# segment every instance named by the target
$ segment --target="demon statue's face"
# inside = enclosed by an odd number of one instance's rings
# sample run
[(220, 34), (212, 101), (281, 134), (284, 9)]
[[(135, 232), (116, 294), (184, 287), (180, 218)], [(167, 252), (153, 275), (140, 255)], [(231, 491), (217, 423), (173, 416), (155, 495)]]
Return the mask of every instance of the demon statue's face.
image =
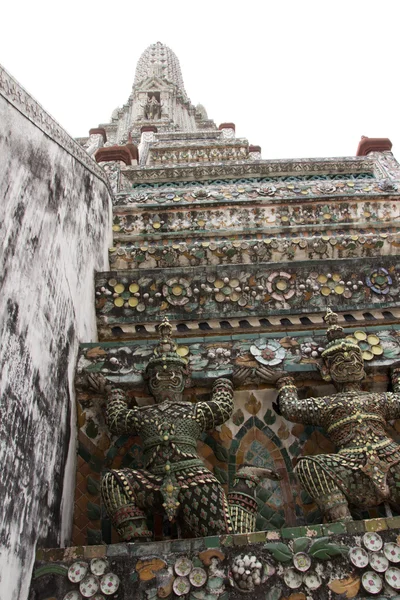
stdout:
[(365, 375), (364, 366), (364, 362), (360, 348), (348, 348), (344, 350), (339, 349), (325, 357), (326, 367), (333, 382), (340, 385), (346, 383), (354, 383), (359, 382), (364, 379)]
[(186, 368), (176, 363), (168, 363), (166, 364), (157, 364), (148, 369), (147, 378), (148, 387), (156, 402), (159, 403), (165, 400), (175, 401), (179, 401), (182, 399), (182, 395), (185, 385), (187, 373), (186, 372)]

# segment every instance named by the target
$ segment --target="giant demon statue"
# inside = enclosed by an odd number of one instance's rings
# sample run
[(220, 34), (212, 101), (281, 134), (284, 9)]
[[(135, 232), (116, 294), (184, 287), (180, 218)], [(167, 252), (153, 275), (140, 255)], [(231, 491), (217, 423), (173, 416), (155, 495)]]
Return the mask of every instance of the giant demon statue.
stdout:
[(171, 326), (166, 318), (159, 326), (160, 340), (147, 366), (145, 376), (155, 404), (149, 406), (128, 408), (123, 390), (114, 388), (103, 378), (96, 375), (91, 384), (97, 389), (102, 388), (108, 396), (107, 421), (110, 430), (117, 434), (141, 435), (143, 443), (145, 469), (122, 469), (107, 471), (102, 482), (102, 495), (108, 514), (123, 540), (148, 540), (152, 535), (147, 526), (147, 515), (155, 513), (165, 513), (171, 522), (177, 520), (184, 535), (199, 537), (238, 531), (254, 531), (257, 508), (255, 489), (260, 477), (279, 478), (268, 470), (244, 465), (235, 476), (229, 502), (219, 481), (204, 465), (197, 452), (197, 443), (203, 432), (214, 428), (229, 419), (233, 408), (233, 391), (231, 381), (221, 378), (215, 381), (210, 400), (193, 403), (183, 400), (183, 392), (188, 371), (186, 360), (177, 354), (176, 345), (171, 339)]
[[(400, 416), (400, 402), (399, 367), (393, 369), (392, 377), (395, 393), (384, 393), (366, 392), (361, 389), (361, 383), (365, 376), (362, 354), (359, 347), (347, 339), (341, 326), (337, 324), (337, 315), (328, 310), (325, 319), (329, 326), (327, 334), (328, 343), (322, 354), (323, 363), (322, 372), (324, 379), (334, 383), (338, 393), (323, 397), (299, 399), (294, 381), (290, 375), (279, 372), (276, 383), (279, 390), (278, 402), (275, 409), (287, 419), (294, 422), (322, 426), (338, 450), (336, 454), (331, 454), (301, 457), (296, 467), (298, 477), (303, 487), (315, 501), (323, 513), (326, 521), (352, 520), (349, 506), (368, 509), (386, 501), (400, 509), (400, 447), (387, 433), (387, 422)], [(265, 369), (264, 378), (272, 380), (273, 376), (272, 369)]]

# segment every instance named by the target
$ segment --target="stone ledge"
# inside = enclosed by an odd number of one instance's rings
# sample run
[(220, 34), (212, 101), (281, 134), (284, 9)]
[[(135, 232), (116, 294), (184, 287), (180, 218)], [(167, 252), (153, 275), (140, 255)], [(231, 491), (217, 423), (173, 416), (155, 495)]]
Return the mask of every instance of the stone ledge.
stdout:
[(194, 163), (182, 165), (173, 165), (164, 167), (156, 166), (126, 167), (120, 171), (128, 182), (135, 184), (140, 183), (179, 181), (198, 181), (202, 179), (232, 179), (246, 177), (268, 177), (274, 175), (284, 176), (309, 175), (325, 175), (343, 173), (372, 173), (379, 171), (376, 160), (368, 157), (343, 157), (345, 158), (317, 159), (278, 160), (265, 161), (261, 160), (253, 161), (233, 161), (229, 163)]
[(259, 531), (247, 534), (233, 534), (198, 538), (142, 543), (123, 543), (106, 545), (80, 546), (61, 548), (41, 548), (37, 550), (36, 561), (57, 562), (66, 562), (80, 558), (89, 558), (109, 556), (138, 555), (147, 555), (199, 551), (219, 547), (244, 546), (275, 541), (289, 540), (307, 536), (311, 539), (327, 536), (344, 535), (358, 535), (368, 532), (375, 532), (400, 529), (400, 516), (388, 518), (380, 518), (347, 522), (349, 523), (339, 522), (321, 525), (322, 524), (285, 528), (279, 530)]
[(200, 313), (203, 320), (223, 318), (245, 319), (254, 315), (289, 316), (294, 312), (309, 313), (330, 307), (336, 312), (346, 312), (356, 310), (373, 310), (378, 306), (383, 309), (397, 308), (400, 291), (400, 269), (399, 256), (344, 258), (332, 261), (328, 266), (321, 266), (321, 260), (295, 260), (277, 265), (266, 262), (239, 266), (235, 264), (185, 267), (114, 270), (96, 273), (96, 312), (100, 329), (103, 324), (114, 326), (159, 319), (160, 311), (171, 320), (191, 321), (197, 318)]
[[(68, 580), (68, 568), (74, 563), (80, 561), (88, 572), (92, 566), (90, 560), (106, 561), (108, 571), (112, 572), (119, 582), (118, 590), (112, 596), (118, 600), (160, 598), (176, 598), (179, 585), (188, 586), (185, 597), (189, 600), (226, 600), (243, 598), (243, 593), (252, 593), (254, 599), (265, 600), (290, 598), (295, 589), (297, 600), (314, 599), (320, 600), (370, 597), (362, 583), (362, 575), (373, 566), (359, 567), (349, 556), (349, 549), (356, 547), (370, 550), (371, 534), (378, 544), (392, 543), (398, 555), (390, 566), (395, 570), (400, 553), (399, 538), (400, 517), (392, 517), (350, 522), (288, 528), (244, 534), (224, 535), (201, 538), (144, 543), (134, 543), (38, 550), (32, 585), (32, 595), (51, 590), (52, 598), (63, 600), (68, 592), (78, 591), (79, 583)], [(374, 571), (385, 598), (396, 595), (396, 580), (391, 588), (381, 573)], [(244, 573), (239, 572), (242, 560), (253, 575), (254, 583), (248, 583)], [(187, 576), (177, 576), (182, 557), (188, 566)], [(200, 585), (190, 574), (193, 569), (205, 579)], [(306, 560), (307, 568), (302, 568), (299, 559)], [(389, 556), (389, 548), (384, 546), (385, 553)], [(297, 584), (293, 585), (293, 578), (297, 578)], [(101, 582), (101, 575), (96, 578)]]

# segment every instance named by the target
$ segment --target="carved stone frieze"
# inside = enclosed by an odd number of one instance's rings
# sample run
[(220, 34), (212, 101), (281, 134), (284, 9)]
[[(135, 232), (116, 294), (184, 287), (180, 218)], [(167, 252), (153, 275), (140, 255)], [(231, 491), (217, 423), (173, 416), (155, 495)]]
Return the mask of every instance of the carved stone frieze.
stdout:
[(171, 133), (157, 134), (152, 145), (152, 149), (161, 150), (177, 149), (181, 150), (193, 148), (206, 148), (210, 146), (218, 148), (225, 148), (239, 146), (248, 147), (248, 141), (244, 138), (240, 138), (226, 139), (221, 136), (221, 132), (215, 132), (215, 136), (213, 132), (194, 132), (193, 134), (176, 132), (177, 133)]
[(152, 143), (149, 149), (149, 164), (161, 165), (165, 164), (200, 163), (243, 160), (248, 158), (248, 144), (246, 140), (235, 139), (212, 143), (208, 140), (200, 142), (196, 140), (185, 144), (175, 142), (165, 143)]
[(195, 163), (187, 166), (155, 167), (148, 166), (139, 168), (135, 167), (127, 167), (121, 170), (126, 182), (129, 187), (129, 182), (162, 181), (182, 180), (191, 181), (204, 178), (211, 179), (247, 177), (266, 177), (274, 175), (291, 175), (306, 174), (310, 175), (317, 174), (324, 175), (342, 173), (374, 173), (375, 159), (367, 157), (350, 157), (346, 158), (309, 159), (238, 162), (228, 164), (220, 163), (203, 164), (199, 165)]
[(308, 235), (304, 232), (297, 232), (298, 237), (292, 237), (290, 233), (275, 235), (262, 234), (262, 239), (254, 238), (250, 239), (242, 234), (235, 239), (226, 240), (222, 236), (210, 238), (200, 237), (183, 240), (179, 238), (167, 239), (164, 243), (135, 240), (118, 241), (118, 234), (114, 235), (115, 242), (109, 253), (110, 265), (113, 270), (185, 267), (206, 265), (249, 264), (297, 260), (332, 259), (363, 257), (375, 257), (400, 254), (400, 230), (391, 228), (384, 232), (368, 228), (361, 235), (357, 229), (353, 228), (345, 232), (326, 231), (323, 235), (312, 234)]
[[(314, 331), (278, 332), (266, 335), (261, 333), (251, 334), (236, 334), (229, 339), (214, 337), (181, 338), (176, 340), (179, 352), (187, 356), (191, 379), (198, 381), (202, 380), (207, 384), (220, 375), (234, 375), (240, 385), (246, 385), (246, 382), (263, 382), (259, 369), (264, 366), (275, 366), (278, 370), (285, 369), (296, 372), (298, 378), (303, 373), (308, 377), (312, 374), (318, 375), (317, 363), (321, 360), (321, 355), (326, 341), (324, 328), (318, 332)], [(127, 341), (112, 344), (99, 342), (81, 345), (78, 366), (78, 384), (83, 372), (102, 372), (108, 378), (117, 382), (142, 384), (142, 374), (156, 343), (154, 339)], [(398, 325), (393, 325), (389, 328), (382, 326), (369, 327), (364, 323), (357, 327), (345, 328), (346, 335), (361, 348), (367, 367), (380, 365), (380, 372), (400, 359), (400, 329)], [(371, 378), (368, 385), (373, 386)]]
[(396, 193), (398, 186), (397, 180), (386, 179), (378, 180), (371, 174), (361, 173), (331, 176), (309, 176), (258, 178), (249, 178), (236, 183), (227, 181), (199, 183), (185, 183), (180, 188), (177, 184), (153, 188), (149, 186), (142, 186), (130, 192), (120, 192), (114, 201), (114, 206), (142, 204), (173, 206), (186, 204), (221, 203), (230, 204), (254, 200), (264, 203), (273, 203), (277, 201), (294, 202), (301, 199), (302, 203), (309, 198), (351, 198), (361, 196), (392, 194)]
[(342, 260), (329, 264), (312, 261), (280, 265), (277, 269), (274, 264), (226, 265), (222, 268), (195, 268), (159, 270), (155, 269), (120, 271), (97, 274), (96, 281), (97, 315), (101, 323), (113, 324), (146, 321), (162, 314), (178, 319), (188, 320), (203, 318), (243, 317), (262, 314), (269, 315), (320, 310), (329, 306), (339, 310), (350, 310), (356, 308), (389, 307), (398, 305), (400, 291), (398, 275), (400, 264), (396, 257), (382, 257), (377, 264), (376, 259), (366, 259)]
[(177, 142), (187, 141), (188, 142), (195, 142), (201, 140), (213, 141), (221, 140), (223, 136), (222, 132), (218, 130), (210, 129), (209, 130), (183, 131), (175, 131), (157, 132), (156, 139), (157, 143), (164, 144), (168, 144), (168, 146), (171, 141), (173, 145)]
[(359, 197), (357, 202), (336, 201), (312, 202), (284, 206), (267, 201), (256, 205), (252, 202), (214, 207), (206, 205), (197, 208), (189, 206), (176, 206), (172, 209), (154, 207), (145, 211), (138, 208), (115, 210), (113, 231), (116, 239), (124, 235), (140, 236), (151, 234), (178, 234), (182, 236), (195, 232), (199, 235), (219, 232), (240, 233), (244, 228), (247, 234), (258, 233), (269, 235), (284, 228), (296, 226), (302, 229), (310, 225), (327, 227), (344, 226), (354, 226), (366, 228), (389, 223), (400, 216), (400, 204), (382, 196), (379, 200), (365, 202)]

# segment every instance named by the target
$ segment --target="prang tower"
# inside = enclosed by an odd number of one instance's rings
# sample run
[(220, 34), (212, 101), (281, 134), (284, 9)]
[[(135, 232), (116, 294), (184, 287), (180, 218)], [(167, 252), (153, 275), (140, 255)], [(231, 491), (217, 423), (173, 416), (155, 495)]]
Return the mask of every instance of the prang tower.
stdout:
[[(389, 349), (398, 312), (397, 251), (398, 230), (394, 223), (398, 213), (397, 192), (398, 165), (390, 151), (390, 140), (363, 138), (355, 157), (288, 160), (261, 160), (261, 149), (236, 136), (234, 123), (213, 124), (202, 106), (193, 107), (186, 94), (178, 59), (169, 48), (159, 42), (148, 47), (139, 59), (130, 97), (123, 107), (113, 111), (111, 122), (90, 130), (90, 137), (80, 140), (107, 172), (113, 189), (113, 244), (109, 254), (111, 271), (96, 275), (96, 305), (101, 352), (89, 346), (81, 349), (80, 368), (100, 369), (110, 378), (143, 391), (142, 369), (157, 339), (156, 326), (165, 315), (170, 319), (181, 355), (189, 359), (193, 395), (208, 387), (217, 376), (234, 375), (238, 390), (234, 415), (223, 431), (204, 442), (204, 458), (226, 484), (240, 462), (258, 462), (282, 472), (281, 482), (267, 482), (260, 492), (263, 500), (257, 523), (259, 529), (318, 521), (318, 509), (301, 494), (291, 469), (306, 444), (309, 452), (317, 452), (315, 435), (301, 433), (273, 413), (271, 402), (276, 392), (264, 384), (258, 368), (266, 366), (293, 371), (306, 384), (317, 388), (321, 384), (316, 366), (325, 343), (324, 312), (328, 306), (337, 312), (347, 334), (361, 346), (366, 363), (373, 366), (388, 364)], [(76, 543), (84, 543), (87, 528), (91, 529), (89, 519), (75, 530)], [(111, 450), (101, 450), (101, 462)], [(86, 436), (87, 425), (81, 426), (81, 435)]]
[[(318, 366), (327, 343), (324, 316), (328, 307), (337, 314), (335, 324), (352, 349), (359, 347), (367, 369), (366, 387), (373, 392), (387, 389), (389, 368), (400, 357), (399, 326), (399, 201), (400, 169), (387, 138), (362, 138), (356, 156), (336, 158), (262, 160), (261, 149), (236, 136), (234, 123), (213, 124), (202, 105), (193, 106), (186, 94), (178, 58), (161, 42), (149, 46), (139, 59), (132, 91), (125, 105), (113, 111), (110, 122), (91, 129), (88, 137), (77, 140), (104, 169), (113, 191), (113, 242), (109, 252), (110, 270), (96, 273), (95, 296), (99, 343), (81, 344), (78, 366), (78, 450), (73, 545), (105, 545), (115, 559), (125, 599), (134, 589), (137, 598), (189, 594), (191, 598), (239, 598), (240, 590), (256, 591), (259, 599), (272, 589), (277, 599), (300, 587), (311, 597), (329, 588), (330, 567), (318, 568), (314, 579), (286, 565), (284, 573), (278, 564), (292, 561), (292, 554), (305, 553), (306, 572), (312, 563), (307, 551), (313, 537), (331, 536), (334, 542), (355, 545), (355, 530), (345, 523), (323, 530), (321, 508), (300, 486), (293, 470), (300, 456), (336, 452), (325, 432), (311, 424), (292, 424), (272, 408), (278, 392), (265, 374), (271, 369), (288, 371), (300, 389), (300, 400), (293, 392), (293, 405), (306, 397), (332, 395), (332, 385), (322, 379)], [(258, 487), (256, 533), (232, 539), (203, 539), (150, 547), (152, 564), (134, 562), (148, 552), (142, 548), (119, 549), (108, 545), (118, 541), (101, 506), (100, 474), (108, 468), (143, 468), (143, 451), (139, 437), (109, 435), (97, 394), (87, 387), (87, 375), (100, 373), (126, 390), (134, 406), (146, 406), (150, 401), (142, 374), (157, 343), (156, 325), (166, 316), (169, 320), (179, 356), (187, 360), (190, 376), (185, 398), (193, 402), (207, 395), (217, 377), (232, 377), (235, 386), (234, 411), (228, 422), (203, 435), (197, 449), (205, 464), (227, 489), (241, 463), (267, 467), (279, 475), (279, 480), (267, 480)], [(186, 592), (160, 580), (164, 568), (180, 579), (182, 554), (190, 561)], [(257, 584), (238, 583), (243, 558), (264, 568)], [(167, 526), (161, 515), (155, 515), (151, 527), (156, 540), (179, 538), (179, 532)], [(382, 507), (353, 514), (365, 532), (364, 519), (389, 516)], [(282, 544), (267, 561), (256, 544), (274, 541)], [(190, 581), (192, 565), (202, 570), (204, 596)], [(323, 537), (319, 556), (334, 557), (334, 550)], [(224, 586), (232, 570), (239, 574), (228, 593)], [(353, 578), (351, 563), (341, 576)], [(303, 539), (293, 548), (288, 539)], [(385, 527), (399, 527), (387, 519)]]

